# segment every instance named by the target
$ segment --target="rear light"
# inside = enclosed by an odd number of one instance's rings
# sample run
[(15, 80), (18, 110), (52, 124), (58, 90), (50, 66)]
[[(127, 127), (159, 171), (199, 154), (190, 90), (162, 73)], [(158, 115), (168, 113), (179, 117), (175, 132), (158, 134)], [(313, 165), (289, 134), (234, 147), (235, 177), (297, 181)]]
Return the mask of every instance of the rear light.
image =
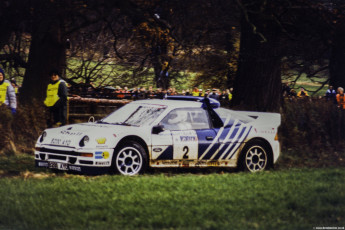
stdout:
[(80, 156), (85, 157), (93, 157), (93, 153), (80, 153)]

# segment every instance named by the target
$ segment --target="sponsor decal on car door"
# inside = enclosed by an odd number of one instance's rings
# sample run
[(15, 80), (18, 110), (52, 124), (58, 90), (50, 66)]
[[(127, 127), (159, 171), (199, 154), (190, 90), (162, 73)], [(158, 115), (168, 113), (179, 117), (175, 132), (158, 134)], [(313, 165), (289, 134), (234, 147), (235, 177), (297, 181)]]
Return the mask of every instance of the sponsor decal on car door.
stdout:
[(173, 157), (174, 161), (175, 159), (196, 160), (198, 157), (198, 138), (197, 134), (195, 130), (186, 130), (184, 131), (172, 131), (173, 143)]

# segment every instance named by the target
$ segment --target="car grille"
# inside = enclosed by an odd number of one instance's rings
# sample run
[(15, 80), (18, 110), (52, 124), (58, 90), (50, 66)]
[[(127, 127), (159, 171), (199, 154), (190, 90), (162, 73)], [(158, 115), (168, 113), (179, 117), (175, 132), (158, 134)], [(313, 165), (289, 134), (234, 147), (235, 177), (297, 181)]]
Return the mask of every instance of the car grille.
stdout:
[(59, 154), (63, 155), (76, 156), (80, 156), (80, 153), (79, 152), (71, 151), (60, 150), (45, 148), (36, 148), (37, 151), (46, 153)]
[(63, 160), (64, 162), (66, 159), (66, 157), (65, 156), (53, 155), (48, 155), (48, 158), (51, 159)]

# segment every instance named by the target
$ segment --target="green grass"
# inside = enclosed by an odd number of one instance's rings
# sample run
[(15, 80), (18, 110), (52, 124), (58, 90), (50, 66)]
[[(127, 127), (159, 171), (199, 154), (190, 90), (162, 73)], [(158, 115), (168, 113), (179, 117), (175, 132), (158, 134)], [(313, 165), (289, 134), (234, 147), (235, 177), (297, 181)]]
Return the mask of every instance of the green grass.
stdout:
[[(345, 226), (345, 168), (301, 169), (270, 171), (255, 174), (245, 173), (206, 174), (184, 173), (165, 174), (158, 172), (135, 177), (115, 176), (106, 175), (94, 177), (60, 174), (56, 175), (33, 171), (29, 173), (24, 168), (17, 168), (20, 172), (20, 176), (10, 177), (6, 176), (0, 179), (0, 229), (312, 229), (317, 226)], [(6, 157), (1, 157), (0, 161), (5, 161)]]
[(34, 160), (33, 156), (25, 154), (11, 155), (8, 154), (7, 156), (5, 155), (0, 155), (0, 177), (6, 175), (19, 175), (27, 171), (34, 171), (38, 172), (39, 171), (44, 171), (34, 167)]

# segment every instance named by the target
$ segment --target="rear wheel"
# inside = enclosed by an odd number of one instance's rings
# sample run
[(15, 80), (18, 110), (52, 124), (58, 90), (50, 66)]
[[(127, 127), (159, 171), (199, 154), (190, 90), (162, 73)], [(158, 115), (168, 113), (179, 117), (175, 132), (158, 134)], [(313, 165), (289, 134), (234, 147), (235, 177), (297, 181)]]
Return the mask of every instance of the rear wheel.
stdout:
[(130, 141), (121, 146), (114, 156), (112, 162), (112, 164), (116, 172), (117, 172), (124, 175), (136, 175), (142, 173), (146, 170), (147, 166), (147, 155), (145, 150), (141, 145), (136, 142), (132, 141)]
[(247, 143), (242, 151), (239, 164), (241, 169), (246, 171), (255, 172), (263, 171), (264, 170), (268, 167), (269, 163), (269, 153), (267, 148), (264, 142), (259, 140), (254, 140)]

